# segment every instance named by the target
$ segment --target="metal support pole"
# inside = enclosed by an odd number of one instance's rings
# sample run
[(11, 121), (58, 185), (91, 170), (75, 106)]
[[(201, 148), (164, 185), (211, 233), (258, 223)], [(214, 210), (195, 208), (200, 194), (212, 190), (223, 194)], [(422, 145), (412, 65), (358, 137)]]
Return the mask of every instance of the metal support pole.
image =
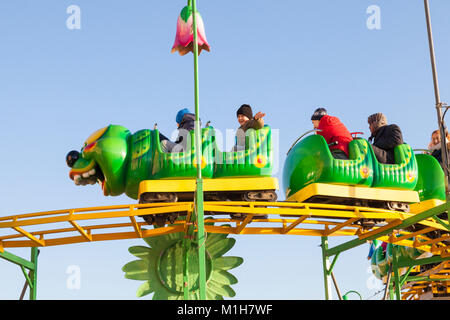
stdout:
[(30, 287), (30, 300), (36, 300), (37, 292), (37, 261), (39, 253), (39, 249), (36, 247), (32, 247), (31, 250), (31, 261), (34, 265), (34, 269), (30, 271), (30, 282), (31, 280)]
[(336, 291), (336, 292), (338, 296), (339, 300), (343, 300), (343, 298), (341, 294), (336, 280), (333, 272), (332, 271), (330, 272)]
[(331, 279), (329, 269), (330, 271), (330, 263), (328, 255), (327, 257), (328, 243), (328, 237), (324, 236), (322, 237), (321, 238), (322, 256), (323, 264), (324, 282), (325, 294), (325, 299), (327, 300), (331, 300), (332, 298), (331, 285)]
[(390, 264), (389, 269), (389, 271), (387, 277), (385, 290), (384, 295), (382, 300), (386, 300), (387, 298), (390, 287), (391, 281), (392, 268), (392, 264)]
[(193, 40), (194, 42), (193, 46), (194, 64), (194, 86), (195, 108), (195, 148), (197, 167), (197, 174), (195, 200), (195, 212), (197, 228), (198, 257), (199, 267), (198, 269), (199, 273), (199, 294), (201, 300), (206, 300), (206, 269), (205, 246), (204, 221), (203, 198), (202, 176), (201, 172), (202, 162), (202, 141), (201, 128), (199, 116), (199, 90), (198, 67), (198, 40), (196, 14), (196, 0), (191, 0), (193, 19)]
[[(17, 265), (20, 267), (23, 273), (26, 280), (20, 296), (20, 300), (22, 300), (24, 296), (27, 286), (31, 287), (30, 288), (30, 300), (35, 300), (36, 296), (37, 270), (37, 262), (39, 251), (37, 247), (31, 247), (31, 261), (26, 260), (11, 253), (6, 251), (0, 251), (0, 257)], [(25, 269), (29, 270), (28, 274)]]
[(395, 292), (396, 298), (397, 300), (401, 300), (401, 293), (400, 295), (401, 288), (398, 265), (397, 256), (397, 250), (395, 245), (394, 245), (392, 250), (394, 251), (392, 253), (393, 261), (392, 265), (394, 274)]
[(442, 109), (443, 104), (440, 99), (439, 87), (435, 57), (434, 46), (432, 34), (431, 21), (428, 0), (424, 0), (424, 4), (425, 12), (427, 27), (428, 37), (430, 56), (433, 78), (435, 97), (435, 102), (438, 120), (438, 124), (440, 132), (441, 138), (441, 149), (442, 159), (444, 171), (446, 177), (445, 181), (446, 189), (446, 193), (449, 194), (449, 180), (448, 157), (446, 141), (445, 126), (444, 120), (442, 116)]

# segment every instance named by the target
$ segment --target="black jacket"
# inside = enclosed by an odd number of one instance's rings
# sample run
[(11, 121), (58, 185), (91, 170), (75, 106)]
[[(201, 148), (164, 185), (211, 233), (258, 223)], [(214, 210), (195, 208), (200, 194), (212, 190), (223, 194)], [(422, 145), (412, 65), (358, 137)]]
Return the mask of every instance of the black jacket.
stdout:
[(191, 148), (191, 144), (193, 143), (190, 138), (190, 131), (194, 130), (195, 126), (195, 115), (190, 113), (186, 113), (188, 114), (185, 114), (178, 128), (178, 136), (175, 142), (177, 144), (181, 146), (182, 148), (183, 149), (179, 151), (186, 151)]
[(370, 136), (369, 141), (373, 140), (373, 145), (376, 148), (373, 148), (379, 162), (384, 163), (395, 163), (394, 148), (399, 145), (404, 143), (401, 130), (396, 124), (381, 126), (375, 133)]

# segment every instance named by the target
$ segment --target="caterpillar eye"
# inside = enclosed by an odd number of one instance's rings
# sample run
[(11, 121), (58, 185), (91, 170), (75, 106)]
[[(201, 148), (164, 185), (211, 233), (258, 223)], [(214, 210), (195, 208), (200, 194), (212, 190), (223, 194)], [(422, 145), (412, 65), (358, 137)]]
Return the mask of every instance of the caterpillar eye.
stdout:
[(66, 157), (66, 162), (68, 166), (72, 168), (77, 160), (79, 159), (79, 155), (80, 155), (78, 151), (73, 150), (68, 153)]

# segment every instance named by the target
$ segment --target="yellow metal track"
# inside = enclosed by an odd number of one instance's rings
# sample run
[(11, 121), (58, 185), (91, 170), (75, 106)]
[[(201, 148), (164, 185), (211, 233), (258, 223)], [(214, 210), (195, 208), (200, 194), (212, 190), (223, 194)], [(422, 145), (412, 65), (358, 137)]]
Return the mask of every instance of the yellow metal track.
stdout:
[[(186, 217), (190, 216), (194, 207), (193, 202), (177, 202), (173, 203), (136, 204), (60, 210), (0, 217), (0, 249), (16, 247), (40, 247), (89, 242), (149, 237), (164, 234), (182, 232), (187, 229)], [(379, 209), (340, 205), (299, 203), (295, 202), (263, 202), (228, 201), (224, 202), (204, 202), (204, 210), (207, 217), (206, 222), (214, 222), (214, 225), (205, 225), (205, 231), (211, 233), (244, 234), (264, 235), (268, 234), (287, 235), (322, 236), (356, 236), (360, 239), (365, 239), (398, 225), (404, 220), (411, 217), (416, 213), (406, 213)], [(401, 236), (383, 236), (378, 239), (388, 242), (413, 247), (445, 257), (450, 255), (450, 249), (444, 241), (450, 240), (448, 229), (431, 218), (418, 222), (424, 226), (422, 230), (412, 233), (397, 229)], [(182, 219), (171, 225), (155, 229), (138, 216), (150, 214), (172, 213), (175, 212), (181, 214)], [(383, 222), (373, 228), (364, 230), (357, 222), (361, 219), (378, 219)], [(441, 229), (441, 237), (434, 239), (426, 238), (425, 233)], [(229, 213), (242, 213), (247, 215), (243, 220), (231, 219)], [(256, 215), (267, 215), (268, 219), (251, 219)], [(415, 237), (415, 242), (409, 239)]]
[[(435, 296), (435, 298), (440, 296), (442, 297), (446, 297), (446, 300), (450, 299), (450, 261), (446, 261), (439, 264), (431, 269), (419, 274), (419, 276), (429, 277), (430, 281), (418, 281), (410, 282), (403, 286), (402, 299), (405, 300), (410, 300), (429, 299)], [(433, 281), (433, 279), (440, 280), (438, 281)]]

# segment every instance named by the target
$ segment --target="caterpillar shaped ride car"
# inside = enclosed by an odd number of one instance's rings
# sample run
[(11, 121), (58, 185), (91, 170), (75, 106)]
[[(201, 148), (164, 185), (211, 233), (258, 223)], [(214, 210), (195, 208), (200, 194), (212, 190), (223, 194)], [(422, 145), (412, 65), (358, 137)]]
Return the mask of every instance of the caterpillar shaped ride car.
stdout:
[(318, 134), (308, 136), (301, 140), (289, 151), (284, 164), (283, 173), (283, 187), (287, 200), (302, 202), (325, 203), (381, 208), (409, 212), (419, 211), (442, 203), (446, 201), (444, 173), (437, 160), (428, 154), (415, 154), (409, 144), (403, 144), (394, 148), (395, 158), (395, 164), (387, 164), (379, 163), (369, 142), (361, 138), (356, 138), (349, 143), (349, 160), (334, 159), (324, 138)]
[[(283, 187), (287, 201), (340, 204), (408, 211), (420, 210), (445, 202), (445, 191), (444, 174), (439, 164), (432, 156), (425, 154), (415, 154), (408, 143), (395, 147), (395, 164), (382, 164), (378, 162), (370, 144), (364, 139), (355, 139), (349, 143), (349, 160), (334, 159), (325, 140), (321, 135), (311, 135), (302, 139), (288, 152), (283, 169)], [(86, 141), (80, 151), (70, 151), (65, 160), (71, 169), (69, 175), (76, 185), (100, 184), (104, 195), (116, 196), (124, 193), (132, 199), (137, 199), (141, 203), (187, 201), (193, 201), (197, 167), (194, 143), (190, 143), (184, 152), (166, 153), (162, 151), (158, 130), (143, 129), (133, 133), (119, 125), (110, 125), (93, 133)], [(278, 181), (272, 176), (273, 156), (271, 129), (267, 125), (258, 130), (249, 129), (246, 133), (246, 149), (239, 151), (221, 151), (217, 144), (213, 127), (202, 128), (202, 154), (200, 166), (204, 180), (203, 188), (205, 200), (214, 201), (234, 200), (255, 201), (275, 201), (277, 197)], [(177, 218), (177, 214), (162, 214), (158, 216), (146, 216), (146, 222), (162, 225), (168, 220), (172, 222)], [(190, 131), (190, 139), (194, 142), (194, 132)]]
[[(71, 169), (69, 175), (76, 185), (83, 185), (100, 183), (104, 196), (116, 196), (124, 193), (132, 199), (138, 199), (140, 203), (187, 201), (193, 201), (197, 171), (197, 165), (194, 143), (187, 143), (187, 149), (183, 152), (167, 153), (162, 151), (158, 130), (145, 129), (132, 133), (121, 125), (110, 125), (93, 133), (86, 141), (80, 151), (72, 151), (68, 153), (66, 160)], [(277, 197), (275, 192), (278, 188), (277, 179), (271, 177), (273, 163), (271, 131), (269, 125), (257, 130), (250, 129), (246, 133), (246, 150), (223, 152), (218, 148), (213, 127), (202, 128), (202, 147), (201, 168), (205, 200), (214, 200), (218, 201), (233, 200), (250, 201), (254, 200), (275, 201)], [(154, 216), (144, 216), (147, 222), (162, 225), (168, 220), (173, 222), (178, 214), (161, 214)], [(194, 142), (194, 131), (190, 131), (190, 141)]]

